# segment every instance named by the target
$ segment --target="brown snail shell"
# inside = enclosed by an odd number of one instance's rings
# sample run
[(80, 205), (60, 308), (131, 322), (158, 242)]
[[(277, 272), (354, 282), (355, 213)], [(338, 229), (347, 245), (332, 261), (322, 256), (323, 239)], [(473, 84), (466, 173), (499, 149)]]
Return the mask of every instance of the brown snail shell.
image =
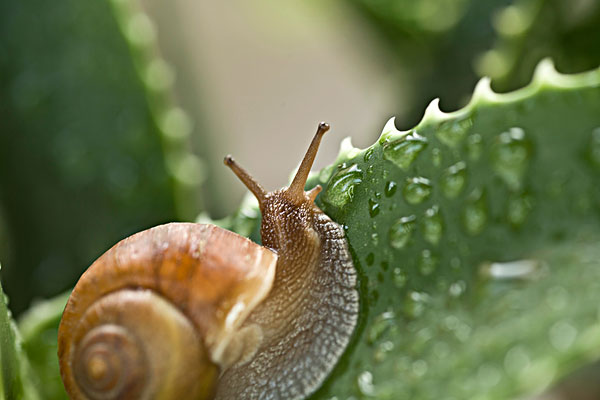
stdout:
[[(77, 284), (66, 306), (59, 330), (59, 357), (63, 382), (71, 398), (209, 398), (213, 391), (220, 363), (226, 361), (226, 348), (247, 315), (267, 294), (273, 281), (277, 257), (273, 252), (238, 235), (213, 225), (171, 223), (140, 232), (120, 242), (94, 262)], [(171, 397), (159, 396), (165, 387), (182, 388), (184, 393), (169, 392)], [(137, 389), (141, 380), (152, 383), (153, 388)], [(110, 395), (105, 396), (93, 387), (100, 387)], [(107, 325), (111, 328), (105, 331), (100, 328)], [(186, 385), (190, 381), (198, 384)]]

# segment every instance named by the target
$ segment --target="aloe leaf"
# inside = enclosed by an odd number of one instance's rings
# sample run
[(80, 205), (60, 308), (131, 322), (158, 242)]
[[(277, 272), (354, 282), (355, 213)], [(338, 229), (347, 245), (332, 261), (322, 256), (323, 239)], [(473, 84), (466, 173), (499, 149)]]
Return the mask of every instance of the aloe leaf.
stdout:
[(35, 382), (31, 375), (27, 358), (22, 348), (20, 337), (10, 311), (7, 305), (8, 302), (0, 283), (0, 399), (10, 400), (15, 399), (35, 400), (40, 398), (37, 392)]
[[(322, 184), (325, 188), (316, 203), (344, 227), (360, 278), (361, 316), (353, 341), (327, 382), (312, 398), (317, 399), (373, 398), (384, 399), (412, 398), (485, 399), (527, 398), (543, 391), (600, 356), (600, 268), (596, 243), (600, 237), (600, 69), (577, 75), (560, 75), (548, 60), (539, 65), (531, 85), (509, 94), (495, 94), (486, 78), (479, 83), (468, 106), (453, 113), (443, 113), (434, 100), (419, 124), (409, 131), (399, 132), (391, 119), (376, 144), (361, 151), (346, 141), (334, 165), (314, 174), (308, 185)], [(239, 215), (252, 215), (252, 206), (247, 204), (227, 226), (250, 231)]]

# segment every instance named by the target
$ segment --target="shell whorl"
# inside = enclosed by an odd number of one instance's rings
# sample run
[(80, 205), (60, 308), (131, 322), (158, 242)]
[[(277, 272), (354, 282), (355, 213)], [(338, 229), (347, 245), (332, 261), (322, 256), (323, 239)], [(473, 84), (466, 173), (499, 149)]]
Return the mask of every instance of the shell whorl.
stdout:
[[(277, 255), (238, 235), (212, 225), (172, 223), (141, 232), (121, 241), (99, 258), (84, 274), (76, 286), (66, 306), (59, 330), (59, 353), (61, 373), (65, 387), (72, 398), (131, 398), (131, 392), (140, 398), (206, 398), (210, 396), (220, 367), (230, 361), (229, 343), (233, 341), (241, 323), (258, 303), (268, 294), (273, 281)], [(114, 374), (122, 366), (134, 375)], [(140, 362), (148, 368), (135, 369), (126, 367)], [(187, 389), (181, 382), (191, 382)], [(164, 370), (165, 364), (174, 370)], [(123, 392), (115, 389), (122, 386)], [(176, 386), (173, 379), (180, 381)]]

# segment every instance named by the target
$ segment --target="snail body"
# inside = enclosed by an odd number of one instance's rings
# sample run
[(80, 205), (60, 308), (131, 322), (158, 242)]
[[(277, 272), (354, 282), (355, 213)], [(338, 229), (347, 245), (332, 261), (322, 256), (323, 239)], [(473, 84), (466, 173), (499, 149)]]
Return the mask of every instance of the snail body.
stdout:
[(313, 203), (321, 187), (305, 192), (304, 186), (322, 136), (329, 128), (322, 122), (291, 186), (268, 193), (229, 156), (224, 160), (256, 197), (263, 216), (261, 226), (262, 247), (238, 235), (213, 225), (184, 223), (171, 223), (146, 230), (121, 241), (99, 258), (82, 276), (67, 303), (59, 329), (59, 357), (63, 381), (71, 399), (165, 398), (171, 399), (303, 399), (315, 391), (330, 373), (349, 342), (357, 321), (358, 301), (355, 272), (342, 229)]

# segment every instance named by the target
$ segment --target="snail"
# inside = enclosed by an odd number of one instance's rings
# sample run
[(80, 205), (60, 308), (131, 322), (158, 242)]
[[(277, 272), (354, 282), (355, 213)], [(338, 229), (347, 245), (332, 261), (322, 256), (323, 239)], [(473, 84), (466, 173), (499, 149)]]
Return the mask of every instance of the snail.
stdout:
[(359, 302), (356, 273), (342, 229), (313, 203), (322, 187), (303, 191), (322, 137), (330, 125), (321, 122), (290, 187), (268, 193), (228, 155), (224, 161), (257, 198), (262, 216), (261, 230), (262, 246), (225, 229), (210, 224), (168, 223), (137, 233), (119, 242), (96, 260), (80, 278), (65, 307), (58, 332), (58, 351), (61, 375), (68, 394), (73, 399), (304, 399), (318, 389), (334, 367), (349, 343), (357, 322)]

